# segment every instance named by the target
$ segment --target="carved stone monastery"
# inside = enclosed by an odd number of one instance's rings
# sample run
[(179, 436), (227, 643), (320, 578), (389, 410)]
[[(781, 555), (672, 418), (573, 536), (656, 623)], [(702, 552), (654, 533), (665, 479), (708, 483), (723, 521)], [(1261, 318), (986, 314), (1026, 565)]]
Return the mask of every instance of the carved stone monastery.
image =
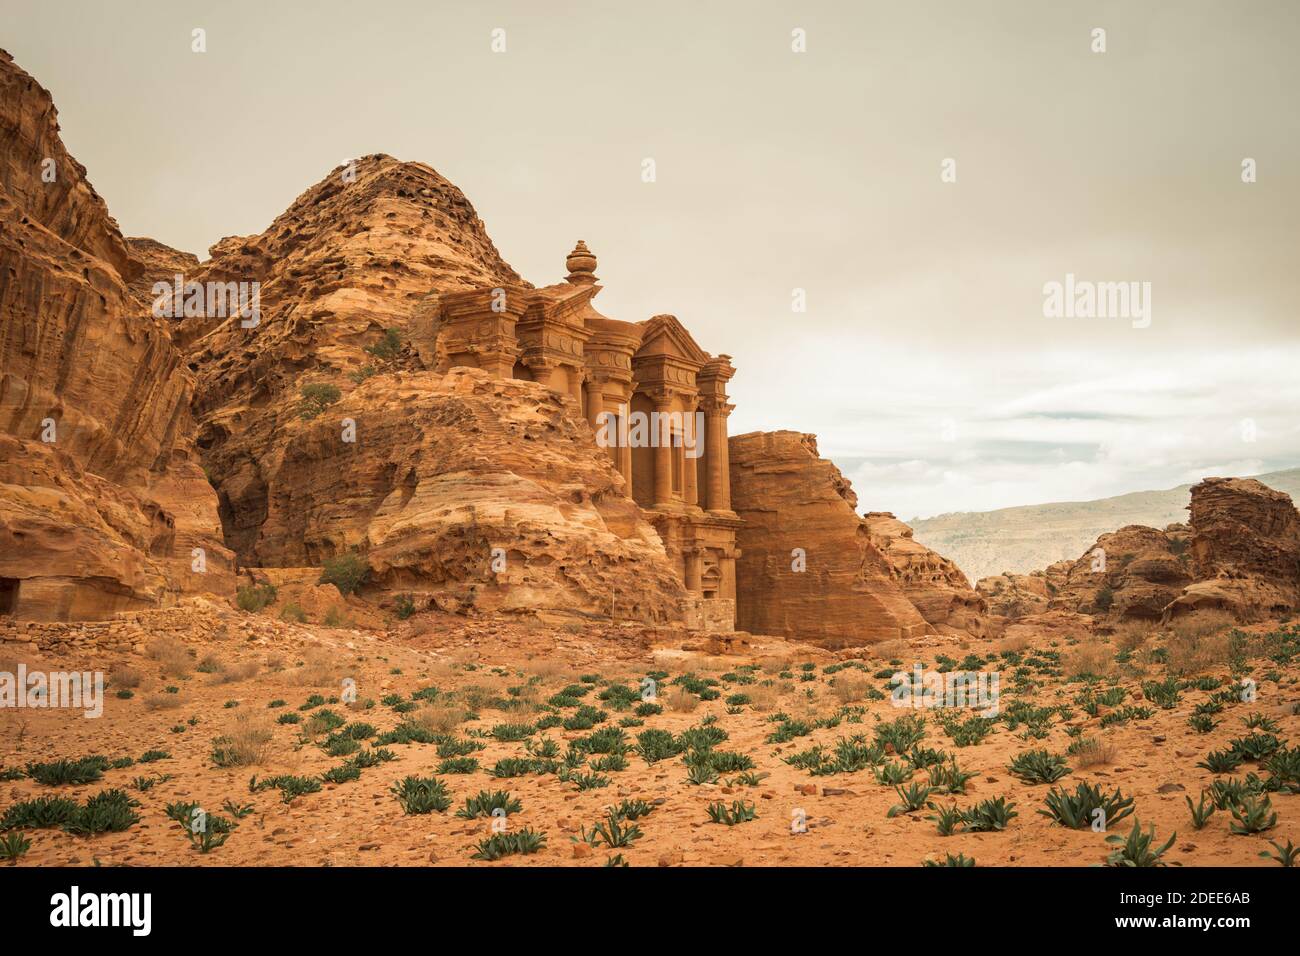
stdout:
[(712, 629), (732, 629), (736, 615), (736, 531), (742, 523), (731, 506), (727, 419), (734, 407), (728, 403), (727, 382), (736, 373), (727, 354), (713, 356), (703, 350), (675, 317), (664, 314), (636, 323), (608, 318), (591, 304), (602, 288), (595, 274), (597, 260), (581, 239), (566, 259), (568, 274), (563, 282), (539, 288), (519, 286), (484, 287), (442, 296), (437, 314), (440, 372), (458, 366), (477, 367), (495, 376), (540, 382), (565, 396), (590, 423), (624, 480), (624, 487), (658, 532), (688, 591), (699, 598), (700, 625)]

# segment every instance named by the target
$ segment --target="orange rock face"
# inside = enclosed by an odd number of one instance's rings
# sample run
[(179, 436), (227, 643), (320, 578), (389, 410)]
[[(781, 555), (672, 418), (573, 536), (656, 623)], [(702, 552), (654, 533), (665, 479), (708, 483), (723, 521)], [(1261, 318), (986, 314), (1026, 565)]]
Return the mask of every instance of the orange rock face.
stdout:
[(864, 519), (871, 542), (891, 566), (905, 594), (927, 621), (941, 630), (962, 631), (979, 637), (985, 633), (988, 608), (985, 598), (973, 589), (963, 573), (953, 562), (914, 540), (911, 528), (888, 512), (868, 512)]
[[(584, 423), (567, 415), (560, 394), (534, 383), (491, 378), (480, 370), (457, 368), (444, 375), (428, 371), (375, 376), (312, 421), (292, 420), (281, 434), (284, 443), (274, 472), (265, 472), (270, 493), (256, 548), (267, 564), (312, 565), (351, 547), (365, 548), (376, 588), (413, 593), (419, 606), (435, 605), (449, 610), (560, 611), (662, 623), (678, 617), (685, 592), (669, 564), (662, 543), (633, 502), (620, 493), (620, 480)], [(355, 422), (356, 441), (341, 441), (341, 422)]]
[[(261, 314), (255, 327), (234, 318), (183, 320), (198, 378), (199, 444), (220, 495), (225, 536), (247, 566), (315, 567), (346, 550), (363, 552), (372, 571), (368, 593), (381, 600), (409, 592), (419, 604), (461, 611), (562, 612), (659, 623), (680, 619), (685, 592), (658, 537), (632, 501), (620, 493), (621, 480), (584, 419), (571, 413), (560, 394), (540, 384), (504, 379), (464, 367), (431, 372), (438, 351), (425, 322), (438, 296), (484, 285), (528, 286), (501, 259), (463, 194), (429, 167), (375, 155), (334, 173), (304, 194), (261, 236), (221, 241), (193, 281), (259, 282)], [(338, 397), (305, 418), (303, 384), (336, 389)], [(384, 341), (394, 329), (396, 348)]]
[(744, 523), (738, 532), (738, 626), (745, 631), (796, 638), (833, 649), (932, 633), (936, 628), (909, 595), (913, 593), (942, 627), (958, 626), (984, 604), (949, 564), (911, 540), (905, 525), (879, 513), (865, 519), (856, 514), (857, 498), (848, 482), (833, 464), (819, 457), (814, 436), (788, 431), (744, 434), (729, 439), (732, 506)]
[(1093, 548), (1071, 564), (1052, 596), (1051, 607), (1123, 620), (1128, 619), (1159, 620), (1166, 606), (1192, 581), (1192, 570), (1187, 554), (1188, 533), (1179, 525), (1165, 531), (1133, 525), (1100, 536)]
[(153, 317), (126, 285), (144, 270), (129, 254), (114, 220), (58, 137), (57, 115), (48, 93), (0, 53), (0, 372), (0, 573), (7, 610), (22, 618), (100, 618), (120, 609), (153, 605), (173, 594), (228, 589), (231, 557), (221, 543), (215, 499), (188, 447), (190, 378), (164, 324)]
[(985, 599), (990, 614), (1010, 619), (1016, 619), (1044, 612), (1048, 609), (1051, 597), (1048, 576), (1043, 570), (1029, 574), (1006, 573), (979, 579), (975, 588)]
[(1192, 488), (1189, 510), (1192, 529), (1191, 553), (1196, 579), (1168, 610), (1174, 616), (1205, 608), (1225, 609), (1244, 621), (1292, 611), (1300, 606), (1300, 517), (1289, 496), (1248, 478), (1208, 478)]
[(1164, 531), (1134, 524), (1099, 537), (1095, 545), (1075, 562), (1060, 562), (1034, 576), (1006, 575), (982, 579), (978, 586), (996, 612), (1014, 620), (1042, 612), (1036, 593), (1039, 579), (1048, 596), (1050, 609), (1082, 613), (1103, 621), (1161, 620), (1201, 610), (1222, 610), (1245, 622), (1300, 608), (1300, 517), (1288, 496), (1251, 479), (1209, 478), (1191, 488), (1190, 525), (1170, 525)]

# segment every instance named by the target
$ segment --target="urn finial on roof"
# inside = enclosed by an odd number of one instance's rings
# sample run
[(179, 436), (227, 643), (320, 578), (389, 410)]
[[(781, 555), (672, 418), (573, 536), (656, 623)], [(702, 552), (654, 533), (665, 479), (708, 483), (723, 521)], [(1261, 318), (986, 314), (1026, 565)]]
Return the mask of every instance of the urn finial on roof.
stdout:
[(566, 264), (570, 273), (566, 276), (566, 281), (575, 284), (592, 285), (598, 280), (595, 274), (597, 259), (590, 251), (583, 240), (578, 240), (576, 245), (566, 258)]

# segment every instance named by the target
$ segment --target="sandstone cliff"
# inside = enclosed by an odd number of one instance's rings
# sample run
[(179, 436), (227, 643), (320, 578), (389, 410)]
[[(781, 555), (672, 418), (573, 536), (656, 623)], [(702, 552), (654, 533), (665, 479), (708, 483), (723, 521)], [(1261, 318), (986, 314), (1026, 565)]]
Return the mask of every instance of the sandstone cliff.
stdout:
[(930, 624), (978, 635), (984, 634), (988, 606), (984, 597), (974, 590), (960, 569), (951, 561), (914, 540), (911, 528), (888, 512), (868, 512), (864, 519), (870, 540), (891, 567), (905, 594)]
[(1035, 576), (1003, 575), (982, 579), (977, 585), (995, 611), (1013, 620), (1043, 611), (1038, 582), (1042, 581), (1050, 609), (1084, 613), (1100, 621), (1162, 620), (1203, 609), (1224, 610), (1243, 622), (1300, 608), (1300, 517), (1288, 496), (1253, 479), (1208, 478), (1191, 488), (1189, 525), (1173, 524), (1163, 530), (1135, 525), (1102, 535), (1076, 562), (1060, 562)]
[[(142, 274), (104, 204), (59, 140), (57, 114), (48, 93), (0, 50), (0, 575), (17, 616), (46, 618), (103, 617), (119, 609), (153, 605), (185, 592), (228, 591), (232, 582), (229, 552), (221, 545), (215, 498), (188, 446), (191, 379), (164, 325), (141, 306), (126, 284)], [(204, 549), (200, 560), (190, 557), (195, 546)]]
[[(194, 274), (194, 282), (259, 282), (261, 315), (251, 328), (237, 316), (183, 321), (199, 386), (194, 403), (205, 464), (219, 492), (226, 539), (248, 567), (312, 567), (348, 550), (364, 555), (373, 572), (366, 592), (380, 602), (409, 592), (418, 604), (463, 611), (558, 612), (652, 622), (677, 620), (685, 593), (655, 532), (621, 490), (623, 481), (597, 446), (587, 423), (556, 393), (530, 382), (492, 379), (472, 369), (432, 372), (435, 350), (420, 319), (436, 295), (491, 284), (526, 285), (501, 258), (464, 194), (428, 167), (375, 154), (334, 172), (304, 194), (260, 236), (223, 240)], [(338, 390), (308, 410), (303, 386)]]
[[(736, 435), (729, 440), (732, 506), (745, 523), (736, 534), (741, 555), (737, 563), (739, 626), (742, 630), (796, 638), (831, 648), (851, 647), (879, 641), (920, 636), (942, 628), (971, 626), (977, 634), (982, 628), (973, 611), (983, 604), (955, 569), (910, 540), (904, 525), (878, 513), (865, 520), (856, 513), (857, 499), (849, 483), (832, 463), (819, 457), (815, 436), (789, 431)], [(935, 619), (931, 622), (912, 597)]]
[(1166, 608), (1193, 579), (1187, 552), (1189, 533), (1183, 525), (1172, 525), (1165, 531), (1134, 525), (1101, 535), (1091, 548), (1066, 568), (1064, 576), (1053, 583), (1051, 607), (1122, 620), (1131, 619), (1159, 620)]
[(1243, 619), (1281, 614), (1300, 608), (1300, 517), (1289, 496), (1252, 479), (1208, 478), (1192, 488), (1189, 510), (1192, 533), (1191, 550), (1196, 579), (1168, 609), (1174, 616), (1204, 608), (1221, 608)]
[[(1061, 560), (1073, 561), (1102, 534), (1131, 524), (1159, 528), (1185, 520), (1190, 484), (1164, 490), (1143, 491), (1095, 500), (1020, 506), (984, 512), (964, 512), (944, 514), (910, 522), (917, 540), (951, 558), (973, 581), (1003, 573), (1027, 574)], [(1296, 498), (1300, 493), (1300, 467), (1254, 476), (1266, 486)]]

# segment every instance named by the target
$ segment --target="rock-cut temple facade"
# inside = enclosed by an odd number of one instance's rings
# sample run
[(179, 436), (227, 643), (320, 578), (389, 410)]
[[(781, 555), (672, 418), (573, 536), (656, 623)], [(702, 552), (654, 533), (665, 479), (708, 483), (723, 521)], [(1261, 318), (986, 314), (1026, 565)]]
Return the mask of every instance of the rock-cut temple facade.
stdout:
[(539, 288), (520, 286), (485, 287), (441, 296), (436, 313), (439, 370), (468, 365), (498, 376), (539, 382), (562, 394), (588, 422), (624, 481), (624, 491), (644, 510), (693, 599), (686, 613), (705, 630), (732, 630), (736, 615), (736, 530), (741, 524), (731, 505), (727, 421), (732, 410), (725, 387), (735, 371), (728, 356), (705, 353), (674, 315), (658, 315), (641, 322), (620, 321), (601, 314), (591, 303), (601, 288), (595, 275), (597, 259), (580, 240), (565, 261), (569, 272), (563, 282)]

